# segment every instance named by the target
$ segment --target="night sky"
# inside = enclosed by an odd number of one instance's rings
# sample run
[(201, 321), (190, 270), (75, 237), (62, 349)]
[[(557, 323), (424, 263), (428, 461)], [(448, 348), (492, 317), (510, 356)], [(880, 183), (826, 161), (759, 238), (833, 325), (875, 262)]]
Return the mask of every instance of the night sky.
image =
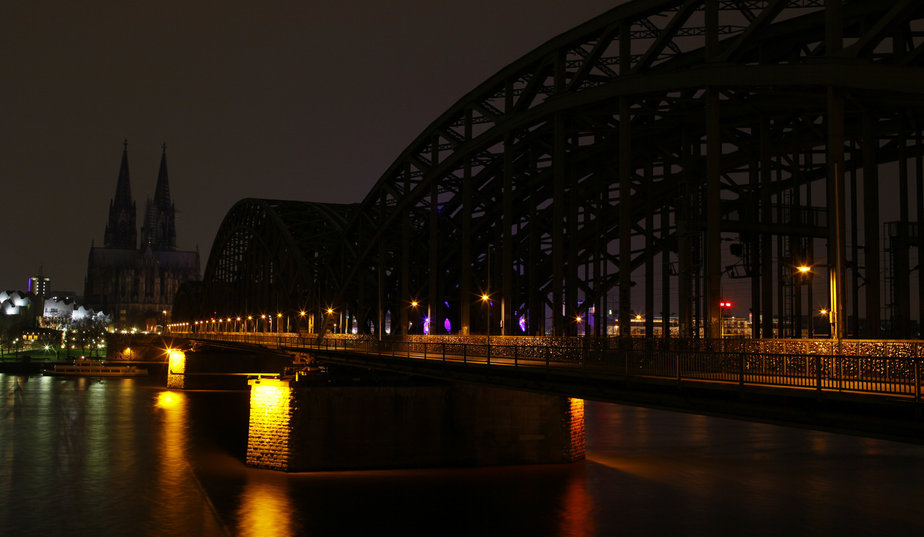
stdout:
[(87, 2), (60, 1), (7, 2), (0, 18), (0, 100), (4, 114), (0, 126), (0, 181), (2, 187), (0, 289), (25, 289), (27, 278), (41, 270), (52, 279), (52, 289), (82, 293), (90, 242), (102, 245), (110, 200), (114, 195), (123, 143), (127, 138), (132, 190), (140, 229), (146, 199), (153, 196), (162, 144), (166, 144), (171, 192), (177, 211), (178, 250), (200, 249), (203, 271), (211, 245), (223, 217), (236, 201), (248, 197), (358, 203), (408, 144), (454, 102), (503, 67), (562, 32), (624, 2), (617, 0), (421, 0), (316, 2), (164, 1), (147, 3), (99, 1)]

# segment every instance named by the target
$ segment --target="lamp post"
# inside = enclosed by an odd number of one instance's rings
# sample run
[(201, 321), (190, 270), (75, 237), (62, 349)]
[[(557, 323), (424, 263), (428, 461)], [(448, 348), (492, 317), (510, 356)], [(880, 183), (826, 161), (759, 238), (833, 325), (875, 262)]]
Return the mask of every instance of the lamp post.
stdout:
[(820, 308), (819, 313), (822, 317), (826, 317), (828, 322), (829, 328), (830, 337), (835, 338), (834, 327), (833, 323), (831, 313), (828, 308)]
[[(414, 318), (418, 317), (417, 316), (417, 309), (420, 303), (416, 300), (412, 300), (410, 303), (410, 307), (414, 312)], [(413, 321), (410, 321), (410, 326), (404, 327), (406, 332), (404, 333), (409, 333), (413, 324)]]
[(487, 336), (488, 346), (490, 346), (491, 326), (491, 303), (489, 294), (484, 293), (481, 298), (486, 305), (488, 309), (487, 320)]
[[(795, 294), (795, 298), (793, 306), (794, 326), (794, 335), (801, 338), (801, 320), (802, 316), (801, 289), (802, 285), (808, 285), (808, 300), (810, 312), (813, 299), (812, 287), (811, 283), (814, 272), (811, 265), (802, 264), (796, 267), (796, 274), (799, 279), (796, 285)], [(809, 318), (809, 338), (814, 337), (814, 326), (813, 317), (810, 313)]]

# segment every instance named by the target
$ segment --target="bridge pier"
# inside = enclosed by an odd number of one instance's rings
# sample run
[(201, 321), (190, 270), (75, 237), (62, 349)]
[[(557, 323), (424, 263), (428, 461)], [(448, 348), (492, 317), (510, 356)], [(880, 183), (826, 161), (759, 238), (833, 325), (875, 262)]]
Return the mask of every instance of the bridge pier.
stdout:
[(584, 458), (584, 425), (583, 400), (462, 383), (442, 384), (406, 384), (387, 386), (332, 386), (299, 382), (294, 379), (259, 379), (250, 379), (251, 401), (246, 462), (250, 466), (291, 472), (304, 471), (447, 466), (570, 463)]
[(168, 361), (166, 387), (170, 389), (185, 389), (186, 369), (186, 354), (178, 350), (174, 350), (168, 353)]

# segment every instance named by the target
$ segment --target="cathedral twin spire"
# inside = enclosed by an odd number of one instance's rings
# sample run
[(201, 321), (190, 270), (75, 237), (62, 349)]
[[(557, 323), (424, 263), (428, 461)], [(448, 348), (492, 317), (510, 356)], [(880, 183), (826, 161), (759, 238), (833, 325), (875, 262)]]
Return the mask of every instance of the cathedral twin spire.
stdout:
[[(164, 144), (153, 200), (147, 199), (144, 222), (141, 228), (141, 247), (161, 251), (176, 251), (175, 209), (170, 197), (166, 158), (166, 148)], [(127, 150), (127, 141), (125, 141), (119, 175), (114, 199), (110, 201), (109, 218), (105, 231), (104, 244), (105, 248), (128, 249), (136, 249), (137, 243), (136, 206), (131, 195)]]
[(104, 244), (106, 248), (131, 249), (136, 248), (136, 207), (131, 195), (130, 181), (127, 154), (127, 139), (124, 144), (122, 157), (115, 196), (110, 202), (109, 209), (109, 217), (104, 236)]

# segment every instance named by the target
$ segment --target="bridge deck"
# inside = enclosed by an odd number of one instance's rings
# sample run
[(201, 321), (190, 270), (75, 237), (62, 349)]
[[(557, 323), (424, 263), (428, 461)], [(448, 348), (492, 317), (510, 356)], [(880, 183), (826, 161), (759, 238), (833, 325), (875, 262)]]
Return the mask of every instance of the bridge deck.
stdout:
[(914, 357), (779, 354), (771, 353), (596, 349), (560, 349), (532, 344), (398, 341), (383, 341), (305, 338), (289, 334), (201, 333), (189, 336), (198, 339), (264, 346), (292, 353), (308, 353), (323, 362), (453, 380), (492, 384), (611, 402), (633, 404), (725, 416), (867, 434), (915, 442), (924, 442), (924, 428), (920, 358)]

